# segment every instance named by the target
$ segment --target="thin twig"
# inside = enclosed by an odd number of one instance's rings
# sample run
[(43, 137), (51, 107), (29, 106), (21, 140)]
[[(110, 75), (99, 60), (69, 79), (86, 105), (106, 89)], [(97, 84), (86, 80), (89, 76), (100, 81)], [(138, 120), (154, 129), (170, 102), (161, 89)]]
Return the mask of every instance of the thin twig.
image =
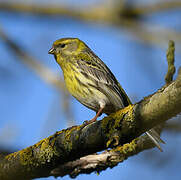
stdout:
[(169, 42), (169, 46), (167, 52), (167, 57), (168, 67), (168, 71), (165, 77), (165, 81), (167, 85), (168, 84), (172, 82), (174, 73), (175, 73), (175, 65), (174, 67), (175, 55), (174, 57), (175, 48), (174, 41), (170, 40)]

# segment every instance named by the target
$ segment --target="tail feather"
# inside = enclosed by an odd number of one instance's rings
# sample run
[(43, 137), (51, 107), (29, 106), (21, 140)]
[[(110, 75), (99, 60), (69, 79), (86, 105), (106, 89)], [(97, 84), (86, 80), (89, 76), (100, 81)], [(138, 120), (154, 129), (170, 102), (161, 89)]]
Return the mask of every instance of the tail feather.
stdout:
[[(152, 141), (161, 152), (163, 152), (162, 147), (161, 149), (160, 143), (166, 144), (165, 143), (160, 137), (160, 136), (155, 129), (150, 129), (150, 130), (146, 132), (146, 134)], [(127, 95), (124, 90), (121, 86), (117, 80), (117, 84), (119, 87), (121, 95), (120, 99), (123, 101), (120, 101), (124, 103), (123, 104), (125, 107), (131, 104), (132, 104), (131, 101)], [(117, 107), (119, 107), (118, 109), (122, 106), (121, 102), (120, 105)]]
[(159, 134), (153, 129), (152, 129), (148, 131), (147, 130), (146, 134), (152, 141), (157, 147), (162, 153), (163, 151), (161, 147), (160, 144), (161, 143), (165, 144), (165, 142), (161, 139)]
[(152, 133), (152, 137), (153, 135), (157, 140), (159, 142), (165, 144), (165, 142), (161, 139), (159, 134), (158, 133), (155, 129), (152, 129), (148, 131), (151, 135)]

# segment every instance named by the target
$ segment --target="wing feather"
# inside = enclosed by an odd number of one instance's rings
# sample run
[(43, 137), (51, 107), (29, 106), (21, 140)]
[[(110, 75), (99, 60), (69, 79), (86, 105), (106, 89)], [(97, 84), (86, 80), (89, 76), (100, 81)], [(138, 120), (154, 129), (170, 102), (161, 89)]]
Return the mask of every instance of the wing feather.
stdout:
[[(120, 106), (116, 108), (118, 108), (127, 106), (131, 103), (128, 97), (113, 74), (110, 70), (104, 63), (104, 62), (92, 52), (91, 53), (89, 49), (88, 53), (89, 51), (88, 56), (86, 56), (90, 58), (82, 59), (80, 58), (77, 62), (79, 71), (86, 76), (86, 78), (90, 79), (94, 81), (96, 85), (94, 86), (102, 92), (108, 97), (109, 97), (110, 101), (112, 101), (118, 106)], [(85, 56), (85, 51), (84, 54)]]

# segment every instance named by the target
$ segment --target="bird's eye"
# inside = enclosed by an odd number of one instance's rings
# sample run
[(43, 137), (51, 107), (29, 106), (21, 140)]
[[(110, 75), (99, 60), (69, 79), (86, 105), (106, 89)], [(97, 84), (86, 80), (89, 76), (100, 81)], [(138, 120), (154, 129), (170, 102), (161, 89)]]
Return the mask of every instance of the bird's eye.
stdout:
[(60, 47), (63, 48), (67, 45), (65, 44), (60, 44)]

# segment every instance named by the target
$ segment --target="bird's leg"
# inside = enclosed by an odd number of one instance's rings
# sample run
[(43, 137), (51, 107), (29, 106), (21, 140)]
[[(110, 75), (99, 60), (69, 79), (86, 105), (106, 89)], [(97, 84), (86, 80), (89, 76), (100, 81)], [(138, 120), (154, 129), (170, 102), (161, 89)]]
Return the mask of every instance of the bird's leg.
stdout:
[(86, 125), (90, 124), (94, 122), (96, 122), (97, 118), (101, 115), (104, 108), (105, 107), (101, 107), (97, 113), (96, 113), (95, 117), (88, 121), (84, 121), (84, 125)]
[(100, 108), (98, 112), (96, 113), (95, 117), (88, 121), (91, 123), (95, 122), (100, 115), (101, 115), (104, 108)]

